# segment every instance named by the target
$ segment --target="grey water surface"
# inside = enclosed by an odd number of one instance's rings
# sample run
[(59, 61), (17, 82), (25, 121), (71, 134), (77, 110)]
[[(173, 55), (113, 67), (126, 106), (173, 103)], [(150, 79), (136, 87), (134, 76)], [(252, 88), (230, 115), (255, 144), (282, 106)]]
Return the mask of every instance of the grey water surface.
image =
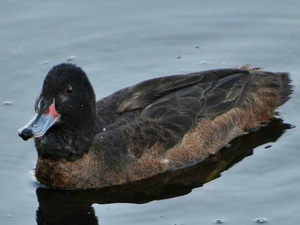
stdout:
[[(204, 224), (253, 224), (257, 223), (278, 224), (300, 224), (300, 134), (299, 130), (300, 92), (300, 64), (299, 60), (300, 44), (300, 1), (258, 0), (247, 1), (229, 0), (192, 0), (188, 1), (172, 0), (135, 0), (40, 1), (36, 0), (20, 1), (1, 0), (0, 5), (0, 144), (0, 225), (37, 224), (36, 220), (50, 224), (65, 224), (76, 217), (78, 224), (81, 219), (88, 224), (167, 224), (171, 225)], [(115, 91), (143, 80), (159, 76), (192, 72), (216, 68), (235, 67), (247, 64), (262, 67), (266, 70), (290, 72), (294, 87), (292, 99), (278, 110), (284, 123), (290, 124), (294, 129), (283, 130), (276, 138), (269, 138), (246, 157), (235, 164), (221, 169), (221, 176), (217, 179), (206, 179), (202, 184), (192, 185), (189, 191), (176, 194), (170, 194), (176, 187), (168, 189), (165, 197), (153, 197), (138, 201), (126, 199), (127, 191), (112, 191), (117, 196), (112, 199), (83, 201), (86, 197), (92, 200), (91, 193), (63, 193), (41, 187), (34, 179), (33, 172), (37, 155), (32, 141), (23, 142), (17, 135), (17, 129), (24, 125), (32, 117), (35, 98), (41, 88), (44, 77), (52, 66), (62, 62), (72, 62), (82, 67), (88, 75), (94, 87), (98, 99), (106, 96)], [(250, 140), (256, 140), (266, 134), (262, 131)], [(271, 128), (268, 132), (274, 135), (279, 128)], [(135, 198), (141, 193), (132, 193)], [(247, 143), (247, 137), (241, 143)], [(75, 208), (73, 214), (68, 211)]]

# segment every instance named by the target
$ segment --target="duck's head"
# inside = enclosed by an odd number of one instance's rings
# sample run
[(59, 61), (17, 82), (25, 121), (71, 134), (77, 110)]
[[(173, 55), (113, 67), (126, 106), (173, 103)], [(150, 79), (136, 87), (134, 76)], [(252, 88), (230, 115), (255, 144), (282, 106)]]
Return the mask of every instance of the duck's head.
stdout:
[(86, 75), (82, 69), (72, 64), (60, 64), (51, 69), (45, 78), (41, 93), (38, 96), (35, 105), (35, 115), (26, 125), (18, 130), (19, 135), (24, 141), (34, 137), (39, 156), (45, 158), (74, 160), (82, 156), (88, 149), (91, 145), (94, 137), (95, 121), (95, 95), (92, 87)]

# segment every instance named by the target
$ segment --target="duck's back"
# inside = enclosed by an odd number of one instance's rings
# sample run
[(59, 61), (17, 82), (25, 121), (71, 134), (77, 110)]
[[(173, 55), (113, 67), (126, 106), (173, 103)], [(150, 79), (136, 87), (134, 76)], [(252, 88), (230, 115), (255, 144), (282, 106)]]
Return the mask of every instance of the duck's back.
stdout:
[(116, 169), (118, 164), (129, 165), (126, 159), (133, 163), (127, 169), (135, 179), (140, 179), (146, 176), (155, 174), (176, 166), (204, 159), (210, 154), (214, 154), (234, 138), (270, 120), (274, 115), (276, 108), (288, 100), (291, 93), (290, 81), (287, 73), (274, 73), (255, 70), (232, 69), (214, 70), (197, 73), (164, 77), (149, 80), (119, 91), (97, 102), (98, 134), (95, 141), (107, 155), (107, 159), (116, 160), (112, 163)]

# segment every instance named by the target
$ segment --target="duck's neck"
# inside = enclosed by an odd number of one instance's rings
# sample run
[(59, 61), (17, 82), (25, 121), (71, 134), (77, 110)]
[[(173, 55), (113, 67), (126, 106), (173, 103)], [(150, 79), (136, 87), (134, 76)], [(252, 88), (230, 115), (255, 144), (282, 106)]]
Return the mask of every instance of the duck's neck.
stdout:
[(93, 143), (94, 135), (94, 127), (91, 128), (87, 131), (83, 132), (79, 130), (74, 130), (66, 127), (60, 126), (53, 126), (44, 136), (35, 139), (35, 143), (39, 158), (49, 159), (54, 160), (60, 161), (61, 160), (65, 160), (71, 162), (80, 159), (84, 154), (88, 152), (90, 147)]

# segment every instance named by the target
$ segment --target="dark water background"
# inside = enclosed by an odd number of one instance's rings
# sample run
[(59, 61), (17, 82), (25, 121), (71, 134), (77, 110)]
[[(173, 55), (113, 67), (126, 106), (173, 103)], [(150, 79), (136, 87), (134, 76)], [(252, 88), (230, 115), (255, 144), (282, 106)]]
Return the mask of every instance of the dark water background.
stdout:
[[(39, 1), (35, 0), (23, 1), (1, 0), (0, 7), (0, 118), (1, 123), (0, 140), (0, 225), (36, 224), (36, 217), (49, 223), (58, 224), (60, 219), (67, 221), (75, 220), (78, 224), (82, 220), (89, 224), (215, 224), (218, 218), (226, 224), (254, 224), (258, 218), (270, 224), (300, 224), (300, 162), (299, 101), (300, 65), (299, 61), (300, 43), (300, 1), (257, 0), (247, 1), (230, 0), (226, 1), (195, 1), (164, 0), (140, 1), (126, 0), (98, 1), (94, 0), (80, 1)], [(36, 159), (36, 152), (32, 141), (24, 142), (16, 135), (17, 129), (25, 124), (33, 114), (33, 104), (36, 96), (40, 89), (45, 75), (52, 66), (64, 61), (70, 61), (79, 65), (87, 72), (99, 99), (121, 88), (149, 78), (165, 75), (191, 72), (215, 68), (234, 67), (246, 64), (263, 67), (271, 71), (289, 71), (293, 80), (294, 90), (293, 98), (279, 110), (282, 120), (296, 127), (281, 134), (286, 127), (280, 122), (253, 137), (244, 138), (239, 147), (246, 148), (261, 137), (268, 136), (264, 141), (258, 143), (252, 156), (251, 148), (245, 155), (251, 155), (233, 166), (225, 160), (211, 159), (208, 164), (218, 161), (218, 166), (206, 174), (203, 183), (216, 177), (221, 170), (231, 167), (222, 173), (221, 177), (203, 185), (197, 182), (202, 177), (180, 182), (183, 176), (167, 175), (180, 184), (171, 184), (168, 188), (158, 186), (167, 178), (158, 181), (152, 180), (142, 188), (144, 192), (134, 192), (132, 187), (114, 190), (105, 190), (100, 193), (70, 193), (53, 191), (42, 188), (35, 182), (32, 173)], [(186, 174), (196, 173), (188, 170)], [(150, 186), (149, 193), (144, 191)], [(95, 195), (101, 199), (95, 200)]]

